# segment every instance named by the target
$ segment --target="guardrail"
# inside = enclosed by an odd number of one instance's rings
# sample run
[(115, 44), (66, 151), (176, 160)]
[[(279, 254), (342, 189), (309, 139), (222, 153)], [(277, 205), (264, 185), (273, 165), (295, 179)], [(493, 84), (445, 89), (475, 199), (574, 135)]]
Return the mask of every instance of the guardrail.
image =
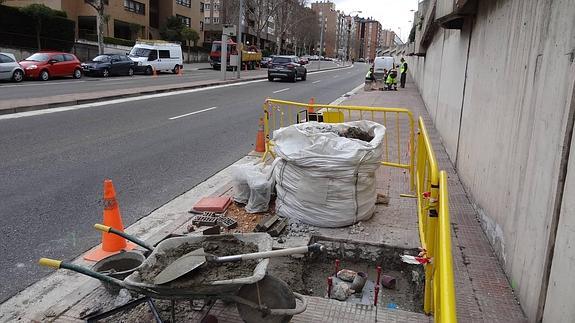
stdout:
[[(302, 103), (272, 99), (267, 99), (263, 104), (264, 118), (265, 152), (263, 157), (264, 161), (268, 156), (275, 157), (273, 150), (273, 131), (279, 128), (306, 121), (314, 121), (330, 123), (336, 123), (359, 120), (370, 120), (383, 124), (386, 128), (386, 133), (384, 141), (384, 152), (382, 158), (382, 165), (405, 169), (410, 173), (410, 186), (413, 191), (415, 187), (414, 177), (415, 171), (415, 165), (414, 140), (415, 136), (414, 127), (414, 119), (411, 111), (403, 108), (370, 107), (360, 106), (340, 106), (309, 103)], [(390, 140), (395, 140), (395, 147), (391, 147)]]
[(422, 118), (420, 117), (418, 121), (419, 128), (417, 150), (417, 161), (415, 173), (415, 179), (420, 240), (422, 245), (422, 256), (432, 261), (425, 263), (424, 313), (433, 314), (436, 322), (457, 322), (456, 316), (455, 295), (451, 249), (451, 236), (449, 214), (447, 182), (447, 174), (443, 171), (439, 171), (432, 145)]

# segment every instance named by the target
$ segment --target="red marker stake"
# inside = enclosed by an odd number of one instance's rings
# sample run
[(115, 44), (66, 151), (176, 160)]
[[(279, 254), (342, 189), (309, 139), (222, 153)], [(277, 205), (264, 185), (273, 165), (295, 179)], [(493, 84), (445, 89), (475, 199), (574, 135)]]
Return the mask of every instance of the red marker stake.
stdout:
[(379, 285), (376, 285), (375, 288), (374, 306), (377, 306), (378, 299), (379, 289)]
[(328, 292), (327, 297), (330, 298), (331, 298), (331, 293), (333, 281), (332, 277), (331, 276), (327, 278), (328, 286)]
[(376, 270), (377, 272), (377, 284), (375, 285), (379, 286), (380, 282), (381, 273), (382, 269), (381, 266), (377, 266)]
[(339, 271), (340, 261), (341, 260), (337, 259), (335, 261), (335, 271), (334, 275), (337, 275), (338, 271)]

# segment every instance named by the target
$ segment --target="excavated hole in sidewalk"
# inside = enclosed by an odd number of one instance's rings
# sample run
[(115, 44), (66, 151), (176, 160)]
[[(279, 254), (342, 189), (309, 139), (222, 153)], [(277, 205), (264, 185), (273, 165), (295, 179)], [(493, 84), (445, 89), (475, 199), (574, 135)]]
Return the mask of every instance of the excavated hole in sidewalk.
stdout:
[[(340, 269), (349, 269), (355, 271), (362, 271), (368, 273), (368, 281), (376, 282), (377, 276), (376, 267), (381, 266), (383, 275), (393, 276), (396, 280), (396, 289), (380, 288), (378, 299), (378, 306), (390, 307), (407, 311), (423, 313), (424, 271), (422, 266), (407, 264), (401, 261), (399, 256), (405, 254), (417, 255), (418, 249), (405, 249), (380, 245), (372, 245), (347, 241), (336, 241), (323, 239), (319, 237), (313, 237), (314, 242), (318, 242), (325, 245), (327, 250), (324, 254), (310, 257), (300, 258), (287, 257), (270, 259), (268, 270), (269, 274), (283, 280), (296, 292), (309, 296), (326, 297), (327, 293), (327, 278), (335, 271), (335, 260), (340, 259)], [(358, 299), (351, 295), (345, 302), (357, 303)], [(371, 291), (365, 290), (373, 303), (373, 285)]]

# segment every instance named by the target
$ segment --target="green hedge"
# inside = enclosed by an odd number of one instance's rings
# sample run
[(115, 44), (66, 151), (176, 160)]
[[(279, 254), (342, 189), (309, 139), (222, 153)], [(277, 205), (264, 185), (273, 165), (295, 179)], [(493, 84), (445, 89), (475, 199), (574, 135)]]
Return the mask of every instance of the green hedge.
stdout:
[[(32, 17), (24, 13), (18, 8), (0, 5), (0, 45), (4, 46), (31, 49), (37, 49), (36, 32), (36, 27)], [(55, 50), (70, 51), (73, 46), (75, 39), (75, 22), (65, 18), (60, 15), (47, 18), (42, 20), (42, 29), (40, 34), (42, 50)]]
[(111, 37), (104, 37), (104, 43), (108, 44), (112, 44), (126, 46), (131, 47), (135, 45), (135, 41)]

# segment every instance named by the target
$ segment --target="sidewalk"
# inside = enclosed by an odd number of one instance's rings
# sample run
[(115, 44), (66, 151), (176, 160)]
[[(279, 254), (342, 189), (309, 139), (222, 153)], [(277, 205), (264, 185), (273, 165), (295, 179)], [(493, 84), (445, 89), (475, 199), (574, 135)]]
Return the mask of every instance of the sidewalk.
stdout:
[[(458, 316), (459, 322), (523, 322), (525, 319), (506, 278), (476, 219), (477, 215), (465, 193), (450, 162), (414, 84), (409, 82), (406, 89), (395, 92), (358, 92), (341, 104), (387, 107), (406, 107), (411, 109), (415, 117), (424, 116), (440, 167), (448, 172), (452, 229), (452, 237)], [(380, 258), (384, 252), (416, 249), (419, 245), (415, 199), (400, 197), (399, 193), (409, 193), (408, 175), (399, 169), (382, 166), (377, 173), (377, 190), (389, 197), (389, 204), (378, 204), (376, 213), (372, 218), (358, 226), (334, 229), (309, 227), (288, 236), (285, 243), (274, 242), (274, 247), (284, 248), (288, 245), (302, 245), (310, 241), (317, 241), (326, 245), (329, 254), (342, 259), (342, 265), (353, 266), (355, 260), (367, 264), (364, 270), (372, 277), (374, 263), (389, 267), (397, 257), (396, 253), (392, 258)], [(59, 270), (0, 305), (0, 322), (20, 320), (33, 321), (79, 322), (87, 314), (113, 309), (115, 297), (108, 295), (97, 280), (64, 270)], [(431, 322), (432, 318), (421, 313), (422, 309), (417, 301), (409, 308), (409, 300), (396, 307), (389, 306), (400, 301), (401, 296), (394, 291), (382, 290), (378, 306), (345, 303), (321, 297), (322, 290), (306, 297), (309, 308), (303, 313), (293, 317), (292, 322)], [(186, 212), (200, 197), (210, 195), (231, 195), (230, 172), (228, 168), (181, 196), (130, 227), (126, 230), (153, 244), (171, 233), (184, 233), (192, 216)], [(285, 269), (276, 263), (270, 265), (267, 272), (273, 275), (279, 274), (293, 289), (297, 288), (297, 279), (305, 280), (302, 275), (312, 276), (319, 275), (321, 282), (325, 280), (322, 275), (331, 269), (332, 264), (322, 264), (330, 268), (322, 272), (321, 265), (305, 267), (298, 273), (286, 273)], [(210, 312), (218, 318), (219, 322), (241, 322), (234, 305), (228, 305), (218, 302)], [(400, 263), (403, 269), (392, 273), (416, 276), (418, 268)], [(188, 310), (187, 321), (202, 317), (203, 313)], [(259, 158), (249, 156), (238, 162), (254, 162)], [(87, 265), (80, 257), (75, 263)]]

